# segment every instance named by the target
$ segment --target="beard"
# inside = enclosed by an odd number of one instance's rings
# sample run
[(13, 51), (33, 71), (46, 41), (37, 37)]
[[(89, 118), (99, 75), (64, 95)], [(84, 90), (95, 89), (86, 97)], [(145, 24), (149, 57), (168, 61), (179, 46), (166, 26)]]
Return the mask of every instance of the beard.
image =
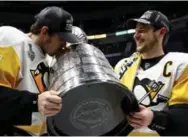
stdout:
[(154, 34), (152, 38), (153, 39), (147, 40), (149, 41), (146, 40), (141, 43), (136, 44), (136, 51), (142, 53), (146, 53), (154, 49), (156, 44), (158, 43), (158, 40), (156, 36)]

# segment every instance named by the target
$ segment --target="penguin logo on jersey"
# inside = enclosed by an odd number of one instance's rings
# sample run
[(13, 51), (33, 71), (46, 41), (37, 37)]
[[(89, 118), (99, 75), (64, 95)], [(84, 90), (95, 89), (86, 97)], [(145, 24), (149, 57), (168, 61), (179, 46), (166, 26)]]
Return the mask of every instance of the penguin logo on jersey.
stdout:
[(136, 97), (138, 101), (143, 100), (141, 103), (142, 105), (149, 106), (154, 106), (158, 104), (159, 103), (161, 103), (158, 100), (157, 98), (155, 102), (154, 99), (159, 97), (159, 94), (158, 94), (164, 86), (165, 84), (160, 81), (151, 80), (147, 78), (145, 78), (141, 80), (140, 80), (136, 77), (135, 81), (134, 90), (133, 89), (134, 94)]
[(46, 74), (47, 76), (49, 71), (48, 66), (47, 68), (43, 62), (39, 63), (41, 64), (38, 64), (36, 69), (34, 70), (30, 70), (32, 76), (38, 89), (40, 93), (45, 92), (43, 91), (47, 90), (47, 88), (46, 84), (47, 84), (45, 80)]

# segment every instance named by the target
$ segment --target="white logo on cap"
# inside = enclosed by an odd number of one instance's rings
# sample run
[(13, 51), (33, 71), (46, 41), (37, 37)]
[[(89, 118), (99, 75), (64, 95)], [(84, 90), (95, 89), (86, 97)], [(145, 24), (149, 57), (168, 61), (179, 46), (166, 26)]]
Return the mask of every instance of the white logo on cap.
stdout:
[(142, 18), (149, 19), (151, 17), (152, 13), (151, 11), (148, 11), (144, 13), (141, 17)]

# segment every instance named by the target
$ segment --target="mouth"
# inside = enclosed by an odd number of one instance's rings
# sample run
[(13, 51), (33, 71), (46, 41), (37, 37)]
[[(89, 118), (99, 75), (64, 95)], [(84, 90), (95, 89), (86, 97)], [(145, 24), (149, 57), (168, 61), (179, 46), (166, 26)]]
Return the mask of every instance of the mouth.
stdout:
[(136, 41), (136, 44), (139, 46), (141, 46), (141, 43), (142, 45), (144, 41)]

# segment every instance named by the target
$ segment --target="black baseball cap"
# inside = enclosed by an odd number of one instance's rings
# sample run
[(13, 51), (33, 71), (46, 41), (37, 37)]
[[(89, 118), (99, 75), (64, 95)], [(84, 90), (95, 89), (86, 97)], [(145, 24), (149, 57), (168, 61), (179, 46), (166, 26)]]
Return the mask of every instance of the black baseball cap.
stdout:
[(127, 21), (127, 25), (128, 29), (133, 29), (133, 28), (135, 29), (137, 23), (148, 24), (149, 24), (155, 28), (155, 29), (159, 29), (163, 27), (164, 27), (168, 30), (166, 31), (169, 32), (170, 26), (169, 20), (168, 19), (164, 14), (159, 11), (153, 10), (149, 10), (145, 12), (140, 18), (136, 18), (130, 19)]
[(35, 24), (41, 26), (46, 26), (48, 27), (50, 32), (58, 33), (59, 34), (61, 38), (70, 43), (78, 43), (79, 41), (79, 39), (73, 34), (72, 33), (73, 19), (72, 15), (63, 9), (59, 7), (53, 6), (51, 7), (47, 7), (41, 11), (35, 16), (36, 22)]

